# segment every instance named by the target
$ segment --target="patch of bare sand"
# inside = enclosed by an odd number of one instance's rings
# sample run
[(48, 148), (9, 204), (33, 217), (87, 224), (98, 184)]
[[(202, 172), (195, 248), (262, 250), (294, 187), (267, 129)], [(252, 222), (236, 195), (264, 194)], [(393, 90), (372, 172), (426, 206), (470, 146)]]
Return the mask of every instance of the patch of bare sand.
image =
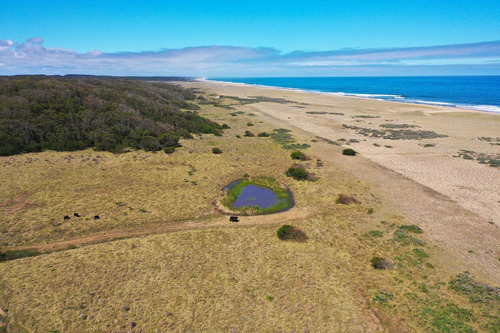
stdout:
[[(448, 253), (448, 258), (460, 258), (454, 270), (459, 271), (468, 270), (498, 282), (500, 275), (500, 168), (495, 168), (456, 156), (460, 150), (468, 150), (493, 156), (500, 156), (500, 147), (478, 139), (478, 137), (500, 137), (500, 115), (459, 109), (388, 102), (275, 89), (235, 85), (222, 83), (203, 82), (194, 84), (221, 94), (243, 97), (264, 96), (287, 99), (298, 103), (257, 103), (244, 106), (247, 110), (260, 115), (277, 127), (284, 126), (297, 129), (293, 132), (309, 139), (318, 136), (332, 140), (346, 139), (342, 143), (353, 141), (349, 146), (362, 154), (355, 159), (338, 156), (339, 147), (322, 144), (314, 145), (313, 150), (322, 159), (327, 159), (373, 185), (373, 190), (391, 207), (404, 214), (423, 227), (438, 246)], [(410, 125), (402, 130), (430, 131), (447, 137), (413, 140), (393, 140), (363, 135), (353, 127), (368, 129), (383, 130), (382, 124)], [(463, 259), (468, 264), (463, 268)]]

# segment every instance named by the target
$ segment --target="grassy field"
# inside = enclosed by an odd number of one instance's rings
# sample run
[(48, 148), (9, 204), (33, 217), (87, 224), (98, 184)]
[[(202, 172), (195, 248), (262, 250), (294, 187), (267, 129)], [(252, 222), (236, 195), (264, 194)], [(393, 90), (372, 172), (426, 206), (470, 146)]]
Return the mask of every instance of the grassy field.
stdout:
[[(88, 150), (74, 153), (62, 153), (48, 152), (1, 158), (3, 180), (0, 186), (0, 208), (4, 216), (0, 224), (0, 245), (28, 245), (111, 230), (156, 224), (174, 223), (178, 221), (201, 219), (215, 215), (213, 203), (222, 188), (230, 182), (240, 178), (246, 173), (257, 176), (262, 174), (284, 179), (283, 168), (288, 162), (287, 155), (268, 139), (252, 138), (239, 139), (237, 149), (228, 139), (211, 136), (185, 141), (175, 154), (136, 152), (118, 155)], [(225, 152), (218, 155), (212, 154), (211, 149), (215, 144)], [(77, 218), (72, 215), (76, 212), (83, 217)], [(64, 220), (64, 215), (70, 215), (70, 220)], [(100, 216), (98, 220), (93, 219), (95, 215)], [(270, 160), (269, 155), (275, 156)]]
[[(179, 232), (140, 236), (0, 263), (0, 332), (8, 327), (13, 332), (115, 332), (119, 331), (152, 332), (357, 332), (381, 331), (402, 332), (498, 332), (500, 323), (500, 290), (461, 276), (457, 283), (445, 265), (441, 249), (429, 244), (427, 231), (407, 226), (419, 223), (409, 220), (377, 198), (369, 186), (335, 164), (322, 159), (322, 153), (343, 159), (341, 147), (313, 141), (302, 133), (291, 132), (298, 142), (312, 144), (304, 153), (311, 159), (302, 163), (317, 181), (297, 181), (285, 176), (285, 171), (294, 164), (289, 151), (270, 137), (243, 137), (251, 120), (253, 133), (271, 132), (278, 127), (258, 115), (232, 114), (227, 108), (205, 105), (199, 113), (231, 127), (221, 138), (209, 135), (186, 141), (174, 154), (134, 152), (118, 155), (89, 151), (70, 153), (44, 152), (0, 159), (3, 181), (0, 185), (1, 215), (1, 245), (12, 250), (17, 245), (32, 246), (79, 237), (85, 237), (117, 230), (147, 229), (165, 225), (179, 226)], [(214, 204), (224, 186), (246, 174), (253, 176), (269, 176), (287, 184), (293, 193), (296, 205), (286, 213), (242, 218), (240, 224), (230, 223), (216, 211)], [(282, 224), (291, 224), (308, 236), (305, 242), (280, 241), (275, 233)], [(393, 269), (383, 270), (372, 268), (371, 260), (375, 257), (385, 258)], [(335, 203), (340, 194), (354, 198), (357, 203), (345, 204)], [(187, 221), (211, 222), (204, 229), (191, 228)], [(221, 148), (223, 154), (211, 154), (214, 147)], [(232, 98), (230, 108), (241, 108)], [(74, 211), (84, 216), (76, 219)], [(64, 222), (63, 215), (72, 215)]]

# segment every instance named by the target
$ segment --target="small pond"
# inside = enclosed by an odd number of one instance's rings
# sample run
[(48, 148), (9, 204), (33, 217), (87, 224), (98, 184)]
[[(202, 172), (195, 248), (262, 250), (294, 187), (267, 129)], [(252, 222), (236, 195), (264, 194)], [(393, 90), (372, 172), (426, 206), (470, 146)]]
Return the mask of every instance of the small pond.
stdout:
[(259, 187), (251, 184), (244, 187), (233, 204), (233, 208), (239, 208), (247, 206), (257, 206), (262, 209), (265, 209), (273, 206), (277, 204), (279, 199), (278, 199), (276, 194), (271, 190), (266, 188)]
[[(238, 180), (226, 186), (225, 190), (229, 191), (230, 194), (228, 200), (225, 200), (225, 203), (229, 208), (234, 209), (243, 213), (258, 214), (265, 214), (281, 212), (290, 209), (294, 204), (293, 198), (291, 192), (288, 190), (282, 189), (277, 186), (273, 186), (274, 190), (264, 185), (246, 180)], [(250, 213), (249, 209), (253, 209), (257, 208), (257, 212)]]

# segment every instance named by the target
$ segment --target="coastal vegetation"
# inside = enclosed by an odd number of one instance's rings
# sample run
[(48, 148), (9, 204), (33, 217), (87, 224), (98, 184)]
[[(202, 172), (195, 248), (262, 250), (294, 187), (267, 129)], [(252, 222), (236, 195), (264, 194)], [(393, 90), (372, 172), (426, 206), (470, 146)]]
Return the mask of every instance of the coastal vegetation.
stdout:
[(348, 156), (355, 156), (357, 154), (354, 150), (350, 148), (345, 148), (347, 149), (343, 149), (342, 154)]
[(130, 148), (156, 152), (164, 148), (168, 154), (178, 146), (180, 138), (192, 138), (192, 134), (208, 134), (221, 135), (223, 126), (200, 116), (195, 112), (200, 108), (194, 103), (195, 95), (191, 92), (176, 85), (113, 78), (22, 76), (22, 77), (0, 77), (0, 156), (49, 150), (64, 151), (73, 151), (91, 148), (102, 151), (123, 152)]
[[(423, 130), (418, 130), (406, 129), (409, 127), (415, 127), (408, 125), (396, 125), (395, 127), (390, 124), (385, 124), (381, 130), (370, 128), (364, 128), (352, 125), (343, 124), (343, 128), (355, 130), (356, 133), (367, 137), (376, 138), (380, 138), (392, 140), (416, 140), (429, 139), (444, 138), (448, 135), (439, 134), (433, 131)], [(405, 129), (398, 129), (403, 128)]]
[(306, 149), (310, 147), (310, 145), (308, 144), (301, 144), (297, 143), (294, 137), (290, 134), (291, 130), (282, 128), (278, 128), (280, 129), (274, 129), (270, 136), (273, 140), (276, 143), (280, 145), (285, 149), (295, 150), (298, 149)]
[(307, 159), (305, 154), (303, 152), (297, 151), (293, 151), (291, 154), (291, 158), (297, 160), (305, 161)]
[(277, 236), (280, 240), (285, 241), (290, 241), (303, 242), (307, 241), (307, 236), (303, 231), (298, 228), (294, 226), (285, 224), (280, 227), (277, 231)]
[(301, 166), (292, 166), (286, 171), (286, 175), (295, 179), (300, 181), (303, 180), (308, 180), (310, 177), (309, 173)]

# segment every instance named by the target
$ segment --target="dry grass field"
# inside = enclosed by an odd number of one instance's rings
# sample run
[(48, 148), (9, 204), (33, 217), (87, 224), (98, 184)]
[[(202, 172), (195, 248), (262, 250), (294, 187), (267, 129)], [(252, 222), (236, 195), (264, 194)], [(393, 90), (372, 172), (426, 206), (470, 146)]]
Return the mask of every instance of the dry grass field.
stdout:
[[(385, 190), (356, 175), (355, 163), (366, 164), (361, 157), (342, 157), (342, 147), (321, 142), (313, 135), (249, 106), (226, 100), (221, 102), (223, 107), (204, 105), (200, 114), (232, 127), (221, 137), (207, 135), (184, 141), (174, 154), (134, 152), (119, 155), (90, 151), (63, 153), (48, 152), (1, 158), (0, 211), (0, 246), (3, 251), (23, 248), (50, 249), (50, 245), (61, 241), (60, 251), (0, 263), (0, 332), (235, 332), (497, 332), (500, 328), (500, 290), (483, 276), (457, 275), (465, 271), (477, 272), (477, 263), (467, 258), (475, 253), (456, 255), (435, 239), (432, 230), (382, 195)], [(246, 173), (252, 176), (269, 176), (287, 184), (294, 195), (296, 206), (285, 213), (241, 218), (241, 223), (233, 223), (216, 211), (214, 204), (222, 188)], [(260, 132), (272, 133), (276, 128), (289, 128), (297, 143), (312, 145), (303, 151), (310, 159), (302, 163), (317, 181), (297, 181), (285, 176), (285, 172), (293, 163), (290, 152), (270, 137), (257, 137)], [(307, 236), (306, 242), (280, 241), (275, 233), (282, 224), (292, 224)], [(392, 269), (375, 269), (370, 262), (375, 257), (385, 258)], [(346, 204), (336, 203), (340, 193), (358, 203)], [(247, 129), (255, 133), (256, 137), (244, 137)], [(221, 148), (223, 154), (211, 154), (214, 147)], [(83, 217), (73, 217), (75, 211)], [(234, 115), (235, 110), (246, 113)]]

